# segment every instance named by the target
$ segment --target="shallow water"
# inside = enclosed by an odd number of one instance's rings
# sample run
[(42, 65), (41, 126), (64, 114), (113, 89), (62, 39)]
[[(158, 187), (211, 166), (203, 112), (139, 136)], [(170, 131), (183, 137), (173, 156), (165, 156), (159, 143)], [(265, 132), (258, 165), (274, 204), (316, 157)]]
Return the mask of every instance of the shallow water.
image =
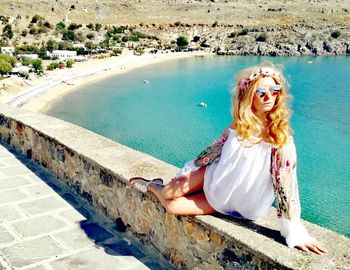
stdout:
[[(303, 212), (302, 217), (310, 221), (331, 229), (350, 237), (350, 206), (348, 198), (350, 174), (350, 120), (350, 57), (207, 57), (175, 60), (134, 70), (81, 88), (55, 103), (48, 114), (77, 124), (102, 135), (180, 167), (185, 162), (194, 157), (230, 123), (230, 88), (234, 81), (233, 74), (241, 69), (267, 60), (284, 65), (286, 74), (292, 86), (290, 93), (294, 96), (291, 104), (294, 112), (292, 118), (292, 127), (295, 133), (294, 138), (298, 153), (298, 175)], [(202, 101), (208, 103), (207, 107), (197, 106)], [(150, 83), (144, 84), (146, 78)]]

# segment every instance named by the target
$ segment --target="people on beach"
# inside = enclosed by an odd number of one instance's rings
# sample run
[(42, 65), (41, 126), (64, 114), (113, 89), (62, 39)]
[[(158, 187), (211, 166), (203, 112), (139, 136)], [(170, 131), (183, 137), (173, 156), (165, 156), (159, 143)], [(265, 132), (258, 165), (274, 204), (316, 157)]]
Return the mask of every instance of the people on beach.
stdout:
[(237, 218), (255, 220), (264, 216), (275, 200), (281, 235), (286, 239), (287, 244), (290, 248), (297, 247), (304, 251), (312, 251), (318, 254), (328, 252), (308, 232), (300, 220), (301, 209), (299, 199), (296, 169), (296, 152), (289, 121), (290, 111), (288, 107), (288, 84), (280, 69), (271, 63), (266, 63), (261, 65), (245, 69), (237, 74), (234, 90), (232, 110), (233, 120), (220, 136), (195, 159), (187, 162), (184, 166), (168, 184), (164, 185), (162, 179), (147, 180), (141, 177), (134, 177), (130, 179), (130, 185), (144, 185), (148, 191), (154, 193), (169, 214), (184, 215), (196, 215), (211, 214), (217, 212)]

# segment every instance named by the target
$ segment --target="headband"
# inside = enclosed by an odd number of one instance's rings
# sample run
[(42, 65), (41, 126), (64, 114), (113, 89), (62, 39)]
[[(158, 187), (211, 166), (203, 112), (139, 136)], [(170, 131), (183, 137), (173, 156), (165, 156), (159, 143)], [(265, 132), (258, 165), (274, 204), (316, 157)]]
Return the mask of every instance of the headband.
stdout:
[(259, 76), (263, 75), (268, 76), (272, 76), (278, 78), (280, 77), (278, 73), (274, 70), (272, 68), (266, 67), (261, 67), (257, 69), (256, 69), (247, 77), (242, 78), (239, 85), (241, 90), (247, 90), (251, 82), (258, 78)]

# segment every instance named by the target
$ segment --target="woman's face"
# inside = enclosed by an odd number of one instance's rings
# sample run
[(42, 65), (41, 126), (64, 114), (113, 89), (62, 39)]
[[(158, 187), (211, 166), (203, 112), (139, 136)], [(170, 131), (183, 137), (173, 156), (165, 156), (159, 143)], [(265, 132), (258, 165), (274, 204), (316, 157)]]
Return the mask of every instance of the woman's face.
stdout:
[(265, 92), (259, 92), (258, 90), (255, 94), (254, 92), (253, 102), (253, 106), (254, 112), (259, 115), (263, 114), (270, 111), (273, 107), (275, 104), (276, 99), (277, 95), (277, 92), (274, 92), (271, 88), (271, 86), (275, 86), (276, 84), (275, 80), (271, 77), (260, 77), (257, 82), (256, 89), (262, 88)]

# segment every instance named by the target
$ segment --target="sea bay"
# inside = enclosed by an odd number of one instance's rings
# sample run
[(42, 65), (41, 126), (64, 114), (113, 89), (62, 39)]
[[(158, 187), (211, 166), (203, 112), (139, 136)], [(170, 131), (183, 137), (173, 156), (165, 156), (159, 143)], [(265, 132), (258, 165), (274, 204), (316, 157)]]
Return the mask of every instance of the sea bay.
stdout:
[[(290, 93), (294, 96), (291, 102), (293, 113), (291, 121), (298, 154), (298, 175), (303, 218), (336, 231), (349, 237), (350, 207), (347, 194), (350, 189), (350, 168), (348, 164), (350, 157), (350, 95), (348, 88), (350, 81), (350, 57), (195, 57), (194, 58), (174, 60), (136, 69), (131, 72), (109, 78), (90, 85), (86, 85), (59, 100), (49, 109), (48, 114), (77, 124), (111, 139), (180, 167), (188, 160), (193, 158), (209, 143), (219, 135), (222, 130), (230, 121), (231, 88), (234, 83), (234, 74), (241, 69), (267, 60), (285, 66), (285, 73), (291, 85)], [(197, 106), (201, 102), (208, 103), (207, 107)]]

